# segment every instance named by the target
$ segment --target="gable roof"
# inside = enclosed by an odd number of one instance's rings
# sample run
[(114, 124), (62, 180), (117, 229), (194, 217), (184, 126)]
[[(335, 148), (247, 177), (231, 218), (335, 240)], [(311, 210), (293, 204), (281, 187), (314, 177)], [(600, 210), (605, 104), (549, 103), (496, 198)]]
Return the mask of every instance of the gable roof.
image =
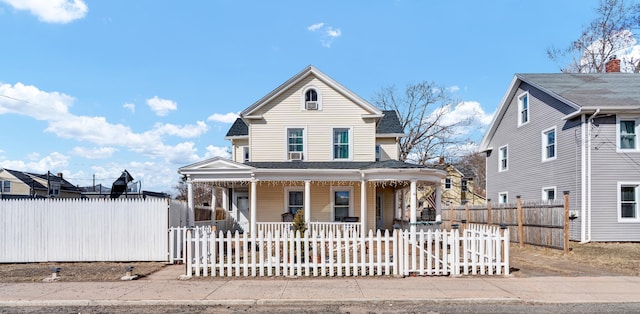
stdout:
[(38, 190), (47, 190), (46, 186), (39, 182), (46, 182), (48, 178), (49, 182), (56, 182), (60, 183), (60, 187), (62, 191), (80, 192), (79, 188), (63, 178), (52, 174), (51, 173), (47, 179), (47, 174), (36, 174), (32, 173), (13, 170), (8, 169), (4, 168), (3, 170), (14, 176), (26, 185)]
[(246, 136), (248, 135), (248, 127), (246, 123), (241, 118), (237, 118), (227, 133), (225, 138), (235, 137)]
[(339, 83), (310, 64), (304, 69), (282, 84), (254, 103), (240, 113), (240, 117), (244, 118), (249, 117), (255, 112), (262, 107), (294, 85), (308, 76), (312, 75), (327, 85), (331, 87), (373, 115), (382, 115), (382, 111), (377, 108)]
[(384, 115), (378, 124), (377, 128), (376, 133), (380, 135), (383, 134), (390, 134), (397, 135), (401, 134), (404, 135), (404, 132), (399, 116), (395, 110), (386, 110), (382, 111)]
[(575, 109), (573, 113), (569, 114), (565, 119), (570, 119), (580, 115), (593, 113), (598, 110), (613, 112), (619, 112), (627, 110), (640, 110), (640, 75), (628, 73), (551, 73), (549, 74), (516, 74), (502, 100), (482, 140), (480, 147), (481, 151), (490, 149), (488, 145), (509, 105), (520, 85), (524, 82)]

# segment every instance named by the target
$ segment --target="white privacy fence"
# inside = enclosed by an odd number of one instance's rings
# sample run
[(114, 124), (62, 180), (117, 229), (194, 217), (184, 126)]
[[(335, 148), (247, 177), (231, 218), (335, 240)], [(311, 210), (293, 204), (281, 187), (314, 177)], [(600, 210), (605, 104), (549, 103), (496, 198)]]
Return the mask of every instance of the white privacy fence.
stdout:
[(468, 230), (434, 231), (419, 231), (415, 232), (396, 230), (359, 235), (352, 232), (306, 233), (301, 237), (292, 232), (286, 233), (260, 233), (255, 237), (237, 233), (212, 232), (210, 228), (170, 228), (171, 261), (181, 261), (187, 264), (186, 271), (188, 276), (353, 276), (368, 276), (391, 275), (397, 276), (420, 275), (507, 275), (509, 271), (509, 239), (508, 230), (470, 226)]
[(0, 200), (0, 263), (14, 263), (62, 261), (78, 262), (87, 261), (167, 261), (168, 239), (167, 235), (168, 221), (168, 203), (166, 199), (156, 198), (141, 199), (56, 199)]

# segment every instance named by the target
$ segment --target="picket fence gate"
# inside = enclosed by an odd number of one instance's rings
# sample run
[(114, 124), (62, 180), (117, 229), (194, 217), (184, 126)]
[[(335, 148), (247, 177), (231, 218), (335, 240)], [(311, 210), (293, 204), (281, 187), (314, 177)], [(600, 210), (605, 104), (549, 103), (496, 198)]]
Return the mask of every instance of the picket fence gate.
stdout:
[(295, 232), (268, 234), (259, 233), (255, 238), (245, 234), (226, 232), (216, 232), (207, 227), (185, 228), (170, 228), (169, 233), (170, 263), (186, 263), (186, 276), (252, 277), (257, 276), (403, 276), (486, 275), (509, 275), (509, 230), (470, 224), (465, 230), (454, 229), (447, 231), (440, 230), (416, 231), (401, 230), (369, 232), (365, 235), (335, 232), (313, 234), (308, 232), (301, 236)]

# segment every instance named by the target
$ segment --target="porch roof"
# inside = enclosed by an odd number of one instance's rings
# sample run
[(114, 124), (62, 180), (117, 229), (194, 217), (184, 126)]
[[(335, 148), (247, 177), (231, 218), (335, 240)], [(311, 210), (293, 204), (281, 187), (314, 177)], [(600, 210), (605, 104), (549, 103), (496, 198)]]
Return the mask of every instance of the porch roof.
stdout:
[(183, 175), (187, 175), (193, 182), (246, 182), (251, 180), (274, 181), (302, 181), (306, 180), (317, 181), (358, 181), (362, 180), (385, 181), (408, 181), (412, 180), (434, 182), (438, 182), (446, 176), (446, 172), (442, 170), (395, 160), (389, 160), (374, 162), (307, 162), (303, 161), (287, 162), (249, 162), (245, 164), (239, 163), (220, 157), (210, 159), (180, 168), (178, 172)]

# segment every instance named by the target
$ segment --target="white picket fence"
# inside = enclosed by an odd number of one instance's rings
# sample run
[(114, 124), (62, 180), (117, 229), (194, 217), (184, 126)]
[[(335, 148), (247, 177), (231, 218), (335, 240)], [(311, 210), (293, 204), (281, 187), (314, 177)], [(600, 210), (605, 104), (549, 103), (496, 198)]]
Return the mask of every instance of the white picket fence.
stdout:
[(147, 199), (56, 199), (0, 200), (0, 263), (57, 262), (110, 261), (167, 261), (168, 233), (168, 203), (166, 199), (156, 198)]
[(248, 276), (378, 276), (385, 275), (400, 276), (421, 275), (507, 275), (509, 271), (509, 230), (471, 225), (461, 235), (459, 230), (441, 231), (418, 231), (414, 233), (404, 230), (385, 231), (384, 233), (371, 231), (366, 235), (336, 232), (314, 234), (307, 232), (301, 237), (292, 232), (272, 235), (260, 233), (255, 237), (237, 233), (212, 232), (207, 228), (170, 228), (171, 263), (179, 261), (186, 263), (186, 275), (231, 277)]

